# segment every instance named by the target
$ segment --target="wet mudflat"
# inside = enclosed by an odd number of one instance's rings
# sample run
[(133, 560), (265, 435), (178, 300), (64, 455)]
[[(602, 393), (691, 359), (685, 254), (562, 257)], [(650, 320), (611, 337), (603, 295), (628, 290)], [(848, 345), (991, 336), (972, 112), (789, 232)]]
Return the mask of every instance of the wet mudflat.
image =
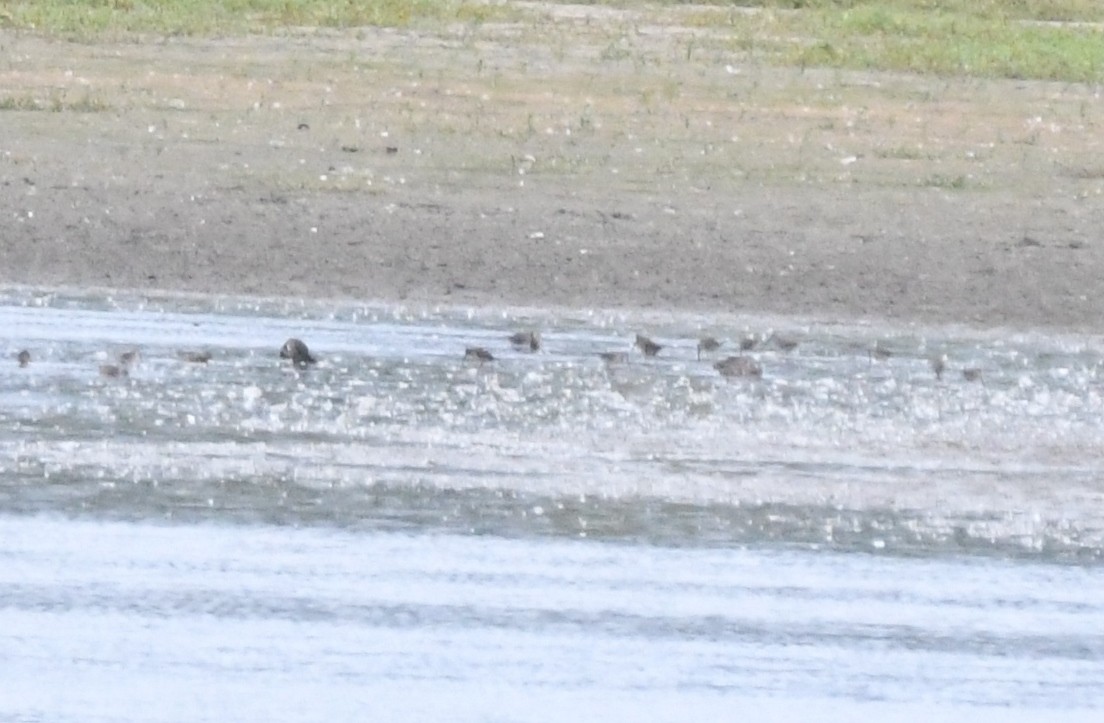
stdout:
[[(927, 719), (932, 711), (1063, 719), (1100, 708), (1101, 606), (1094, 596), (1101, 570), (1099, 348), (1077, 335), (982, 333), (950, 328), (824, 325), (772, 318), (341, 305), (221, 297), (114, 296), (11, 290), (0, 308), (11, 356), (0, 372), (3, 568), (4, 690), (20, 691), (4, 712), (40, 720), (173, 719), (330, 719), (364, 711), (418, 718), (564, 720), (584, 713), (669, 718), (755, 705), (766, 714)], [(723, 377), (712, 362), (742, 352), (762, 366), (762, 378)], [(302, 337), (319, 361), (300, 370), (278, 352), (289, 336)], [(139, 351), (125, 377), (104, 377), (99, 367)], [(516, 348), (509, 335), (540, 329), (541, 349)], [(665, 347), (650, 357), (633, 345), (639, 332)], [(698, 360), (703, 334), (725, 343)], [(470, 346), (487, 348), (494, 361), (464, 359)], [(745, 353), (734, 349), (748, 335), (758, 341)], [(14, 357), (24, 347), (33, 357), (25, 368)], [(946, 356), (941, 380), (931, 362)]]

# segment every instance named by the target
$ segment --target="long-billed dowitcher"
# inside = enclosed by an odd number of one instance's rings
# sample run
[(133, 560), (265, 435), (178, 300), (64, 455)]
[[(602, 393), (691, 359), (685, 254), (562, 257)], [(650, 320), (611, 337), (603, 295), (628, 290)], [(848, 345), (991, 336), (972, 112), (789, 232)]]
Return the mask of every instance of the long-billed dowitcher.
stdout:
[(30, 363), (31, 359), (31, 355), (29, 351), (24, 349), (19, 352), (16, 356), (18, 363), (20, 368), (26, 368)]
[(510, 343), (516, 348), (524, 350), (526, 347), (530, 351), (535, 352), (541, 349), (541, 337), (539, 332), (530, 330), (531, 331), (520, 331), (512, 334), (509, 338)]
[(304, 369), (308, 366), (317, 363), (317, 359), (311, 355), (307, 346), (304, 342), (297, 338), (289, 338), (280, 349), (280, 358), (286, 359), (290, 359), (293, 365), (299, 369)]
[(129, 367), (124, 364), (103, 364), (99, 366), (99, 372), (100, 376), (108, 378), (129, 378)]
[(761, 378), (762, 374), (762, 366), (752, 358), (748, 356), (731, 356), (722, 360), (715, 362), (713, 366), (722, 376), (729, 377), (746, 377)]
[(975, 367), (971, 367), (962, 369), (962, 374), (964, 381), (973, 382), (982, 380), (982, 369)]
[(769, 338), (769, 342), (778, 349), (784, 352), (789, 352), (795, 349), (799, 344), (799, 340), (794, 337), (776, 333), (772, 333)]
[(178, 352), (178, 358), (186, 362), (200, 364), (207, 364), (212, 358), (212, 353), (209, 351), (203, 350), (205, 351), (184, 351)]
[(486, 362), (494, 361), (494, 357), (486, 348), (480, 347), (466, 347), (464, 357), (468, 360), (478, 361), (481, 365)]
[(99, 366), (99, 372), (101, 376), (109, 378), (127, 378), (131, 369), (137, 364), (141, 356), (138, 350), (129, 350), (120, 354), (118, 364), (103, 364)]
[(635, 338), (635, 346), (640, 349), (645, 356), (650, 357), (655, 357), (664, 346), (657, 343), (653, 340), (643, 335), (637, 334)]
[(892, 357), (894, 353), (892, 350), (884, 346), (880, 340), (875, 343), (873, 348), (868, 352), (871, 361), (885, 361)]
[(723, 345), (723, 342), (711, 336), (707, 336), (699, 339), (697, 346), (697, 357), (700, 362), (703, 352), (710, 353), (715, 351)]
[(946, 367), (947, 359), (947, 354), (942, 354), (940, 355), (934, 355), (929, 358), (929, 364), (937, 380), (941, 380)]

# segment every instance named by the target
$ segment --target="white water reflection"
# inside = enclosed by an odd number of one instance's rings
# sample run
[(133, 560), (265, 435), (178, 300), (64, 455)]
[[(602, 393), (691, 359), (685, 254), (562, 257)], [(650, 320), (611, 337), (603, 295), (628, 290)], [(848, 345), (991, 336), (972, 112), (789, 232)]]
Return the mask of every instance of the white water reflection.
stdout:
[(335, 530), (59, 521), (0, 518), (4, 563), (0, 568), (0, 687), (0, 711), (21, 720), (344, 720), (363, 717), (411, 720), (576, 720), (595, 716), (626, 720), (728, 719), (734, 710), (749, 711), (756, 720), (957, 719), (1013, 721), (1088, 720), (1104, 702), (1100, 681), (1104, 646), (1099, 569), (987, 559), (931, 560), (796, 551), (676, 549), (566, 540), (341, 532)]
[[(654, 360), (632, 352), (632, 338), (644, 325), (626, 317), (390, 310), (372, 307), (222, 298), (106, 298), (14, 290), (0, 304), (7, 351), (31, 350), (30, 367), (0, 366), (0, 501), (11, 511), (92, 511), (128, 519), (148, 516), (320, 520), (319, 510), (340, 510), (341, 524), (407, 523), (458, 529), (657, 538), (677, 542), (732, 539), (907, 552), (941, 548), (1099, 560), (1104, 548), (1104, 498), (1097, 471), (1104, 468), (1100, 350), (1086, 338), (1042, 335), (972, 336), (960, 331), (917, 329), (898, 334), (872, 328), (806, 325), (783, 330), (802, 341), (791, 353), (766, 344), (751, 352), (766, 369), (762, 380), (727, 380), (695, 358), (701, 318), (651, 318), (646, 329), (667, 346)], [(287, 336), (303, 337), (323, 362), (298, 373), (275, 355)], [(749, 317), (710, 321), (707, 332), (732, 342), (751, 331), (767, 336), (769, 322)], [(99, 364), (132, 347), (143, 355), (129, 380), (102, 379)], [(505, 336), (517, 328), (541, 329), (545, 348), (536, 354), (512, 350)], [(499, 359), (479, 366), (461, 358), (467, 345), (486, 345)], [(928, 359), (946, 353), (949, 367), (942, 381), (934, 378)], [(210, 350), (206, 366), (181, 361), (180, 350)], [(630, 351), (627, 363), (605, 364), (599, 351)], [(983, 384), (962, 379), (962, 368), (981, 368)], [(887, 361), (870, 359), (875, 345), (895, 351)]]
[[(1096, 720), (1103, 705), (1100, 576), (1104, 554), (1104, 437), (1098, 344), (1084, 337), (818, 325), (752, 318), (397, 309), (228, 298), (103, 296), (14, 289), (0, 296), (0, 473), (0, 719), (62, 721), (237, 720), (719, 720), (750, 711), (756, 720)], [(726, 380), (695, 356), (700, 332), (732, 340), (773, 327), (802, 339), (796, 350), (755, 349), (763, 380)], [(276, 356), (287, 336), (303, 337), (323, 362), (300, 373)], [(546, 347), (536, 355), (512, 350), (505, 335), (519, 328), (540, 328)], [(101, 378), (97, 368), (133, 348), (142, 358), (127, 379)], [(644, 330), (668, 346), (654, 360), (632, 352), (632, 338)], [(486, 345), (499, 359), (479, 366), (461, 358), (467, 345)], [(937, 381), (927, 360), (946, 353), (950, 369)], [(210, 364), (184, 362), (181, 350), (210, 350)], [(628, 362), (606, 365), (602, 351), (629, 351)], [(964, 367), (981, 368), (985, 384), (964, 381)], [(876, 344), (896, 352), (883, 362), (869, 358)], [(13, 357), (25, 347), (34, 357), (25, 369)]]

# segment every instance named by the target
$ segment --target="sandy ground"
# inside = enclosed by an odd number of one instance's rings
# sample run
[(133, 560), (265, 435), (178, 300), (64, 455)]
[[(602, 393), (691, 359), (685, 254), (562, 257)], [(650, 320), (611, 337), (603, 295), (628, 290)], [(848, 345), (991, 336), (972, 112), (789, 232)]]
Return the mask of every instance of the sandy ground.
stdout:
[(0, 41), (0, 282), (459, 304), (631, 308), (788, 314), (823, 320), (870, 319), (1104, 331), (1104, 104), (1093, 86), (775, 68), (713, 33), (684, 27), (671, 15), (663, 26), (647, 25), (621, 12), (559, 7), (537, 25), (508, 23), (396, 31), (371, 29), (205, 40), (179, 38), (79, 44), (5, 32)]

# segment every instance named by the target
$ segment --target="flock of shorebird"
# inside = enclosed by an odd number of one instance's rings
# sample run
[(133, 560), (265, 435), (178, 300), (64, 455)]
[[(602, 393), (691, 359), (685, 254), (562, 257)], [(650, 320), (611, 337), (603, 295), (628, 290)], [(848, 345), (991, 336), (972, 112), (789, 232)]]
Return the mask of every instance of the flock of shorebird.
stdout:
[[(742, 337), (736, 345), (742, 354), (727, 356), (715, 361), (712, 366), (722, 377), (762, 378), (763, 370), (761, 364), (748, 353), (758, 347), (772, 347), (783, 352), (793, 351), (800, 343), (797, 339), (772, 333), (765, 337), (749, 334)], [(306, 344), (296, 337), (286, 341), (280, 351), (280, 358), (289, 359), (296, 368), (303, 369), (316, 363)], [(537, 352), (543, 347), (540, 331), (517, 331), (506, 338), (515, 350)], [(651, 338), (637, 333), (633, 345), (646, 357), (656, 357), (666, 347)], [(697, 340), (697, 358), (700, 362), (703, 356), (718, 352), (727, 343), (710, 335)], [(474, 346), (465, 348), (464, 359), (482, 364), (495, 361), (495, 355), (485, 347)], [(929, 357), (929, 365), (937, 380), (942, 380), (947, 367), (947, 356), (943, 354)], [(608, 364), (628, 362), (630, 353), (623, 351), (604, 351), (597, 355)], [(895, 353), (878, 342), (869, 352), (870, 361), (886, 361)], [(965, 381), (981, 381), (981, 369), (972, 367), (961, 370)]]
[[(715, 363), (714, 367), (724, 376), (762, 377), (762, 367), (749, 356), (730, 356)], [(305, 343), (296, 337), (287, 340), (280, 350), (280, 358), (289, 359), (296, 368), (304, 369), (318, 362)], [(542, 348), (542, 338), (538, 331), (520, 331), (508, 336), (507, 340), (513, 348), (523, 351), (536, 352)], [(473, 346), (465, 348), (464, 359), (482, 364), (495, 361), (495, 355), (484, 346)], [(635, 346), (645, 357), (656, 357), (664, 347), (650, 338), (637, 334), (635, 338)], [(724, 343), (712, 337), (704, 337), (698, 342), (698, 357), (700, 361), (702, 352), (717, 351)], [(599, 357), (608, 363), (628, 361), (628, 353), (621, 351), (600, 352)], [(780, 348), (791, 350), (797, 343), (788, 341), (780, 342)], [(745, 350), (752, 348), (741, 343), (741, 348)]]
[[(759, 347), (772, 347), (783, 352), (793, 351), (800, 344), (797, 339), (772, 333), (765, 337), (749, 334), (742, 337), (735, 345), (741, 353), (716, 360), (712, 366), (722, 376), (730, 378), (761, 378), (764, 372), (761, 364), (748, 353)], [(298, 338), (288, 338), (279, 351), (280, 358), (289, 360), (296, 369), (303, 370), (318, 362), (306, 344)], [(111, 378), (126, 378), (140, 359), (140, 354), (136, 349), (120, 353), (117, 363), (100, 364), (99, 371), (101, 376)], [(539, 331), (518, 331), (507, 337), (507, 341), (515, 350), (537, 352), (543, 347)], [(637, 333), (633, 346), (645, 357), (657, 357), (665, 346), (646, 336)], [(727, 342), (706, 335), (697, 341), (697, 358), (700, 362), (704, 355), (711, 355), (725, 347)], [(474, 346), (465, 348), (464, 359), (482, 364), (495, 361), (495, 355), (485, 347)], [(177, 353), (182, 362), (205, 364), (213, 358), (209, 351), (186, 351)], [(941, 380), (947, 368), (947, 355), (929, 356), (929, 365), (937, 380)], [(886, 361), (895, 353), (878, 342), (868, 351), (871, 361)], [(624, 351), (599, 352), (599, 357), (609, 365), (629, 361), (629, 353)], [(963, 368), (962, 375), (966, 381), (981, 381), (982, 374), (979, 368)], [(16, 356), (19, 366), (26, 367), (31, 363), (31, 353), (23, 349)]]
[[(128, 378), (131, 370), (139, 363), (142, 354), (137, 350), (128, 350), (119, 354), (116, 363), (106, 363), (99, 365), (99, 375), (108, 378)], [(178, 357), (183, 361), (190, 363), (199, 363), (204, 364), (210, 361), (214, 356), (207, 351), (178, 352)], [(29, 366), (32, 360), (30, 352), (24, 349), (16, 354), (16, 359), (20, 368), (25, 368)]]

